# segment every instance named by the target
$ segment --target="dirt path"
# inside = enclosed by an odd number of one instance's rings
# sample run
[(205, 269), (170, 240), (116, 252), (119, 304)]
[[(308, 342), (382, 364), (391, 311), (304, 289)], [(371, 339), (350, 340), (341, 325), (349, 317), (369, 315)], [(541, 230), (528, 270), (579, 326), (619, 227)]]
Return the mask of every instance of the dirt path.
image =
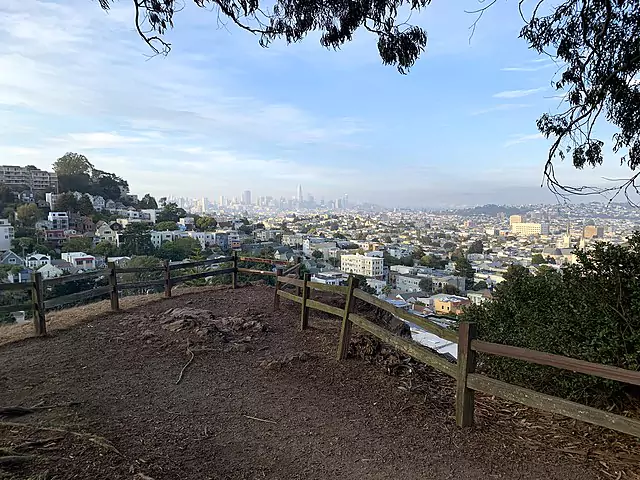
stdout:
[[(77, 401), (77, 405), (43, 409), (11, 421), (33, 424), (47, 424), (103, 437), (111, 444), (95, 438), (0, 425), (0, 448), (42, 438), (54, 438), (45, 447), (28, 450), (36, 455), (36, 462), (0, 471), (0, 478), (24, 478), (47, 471), (49, 479), (194, 479), (320, 479), (341, 478), (392, 479), (583, 479), (599, 478), (592, 464), (575, 460), (543, 448), (532, 451), (487, 428), (460, 431), (443, 408), (426, 398), (423, 405), (399, 387), (398, 379), (385, 374), (383, 370), (355, 358), (339, 364), (333, 360), (338, 330), (338, 320), (321, 319), (312, 314), (312, 330), (297, 332), (298, 310), (284, 302), (282, 311), (272, 314), (272, 290), (262, 286), (181, 296), (105, 317), (43, 339), (31, 339), (0, 347), (0, 405), (58, 405)], [(176, 306), (214, 311), (216, 324), (196, 320), (171, 323), (170, 315), (162, 313)], [(176, 386), (177, 375), (190, 357), (186, 352), (188, 338), (195, 357)]]

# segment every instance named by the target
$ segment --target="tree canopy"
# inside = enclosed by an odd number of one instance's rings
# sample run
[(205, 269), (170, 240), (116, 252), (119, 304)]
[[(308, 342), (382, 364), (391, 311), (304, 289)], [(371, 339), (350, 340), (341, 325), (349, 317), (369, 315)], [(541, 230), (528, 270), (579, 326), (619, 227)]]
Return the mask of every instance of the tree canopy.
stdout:
[[(364, 29), (378, 36), (378, 50), (384, 64), (396, 66), (401, 73), (405, 73), (415, 62), (426, 46), (428, 36), (422, 28), (397, 20), (400, 14), (405, 15), (407, 10), (417, 11), (429, 4), (431, 0), (388, 0), (375, 2), (367, 0), (304, 0), (278, 0), (274, 2), (237, 0), (192, 0), (200, 8), (217, 11), (219, 19), (225, 18), (240, 28), (259, 36), (259, 44), (266, 47), (276, 39), (283, 39), (288, 43), (298, 42), (312, 32), (319, 32), (321, 46), (336, 49), (352, 39), (356, 30)], [(172, 47), (164, 38), (168, 28), (173, 28), (175, 14), (184, 8), (183, 3), (177, 0), (134, 2), (135, 16), (135, 26), (139, 34), (156, 54), (167, 54)], [(98, 0), (103, 9), (108, 10), (113, 0)]]
[[(520, 17), (524, 23), (520, 36), (532, 49), (556, 62), (558, 66), (554, 86), (563, 100), (557, 113), (544, 113), (537, 121), (538, 130), (552, 141), (544, 171), (547, 186), (561, 195), (567, 192), (579, 194), (609, 192), (613, 195), (635, 193), (640, 164), (640, 84), (637, 80), (640, 69), (640, 57), (637, 39), (640, 28), (640, 12), (637, 1), (619, 0), (562, 0), (553, 4), (550, 0), (538, 0), (527, 13), (525, 1), (517, 2)], [(357, 30), (365, 30), (377, 36), (377, 48), (383, 64), (395, 66), (401, 73), (407, 73), (427, 46), (427, 32), (419, 26), (406, 23), (407, 13), (425, 9), (432, 0), (276, 0), (268, 2), (257, 0), (193, 0), (196, 6), (212, 11), (212, 22), (229, 23), (258, 36), (261, 46), (267, 46), (276, 39), (282, 39), (289, 43), (298, 42), (313, 32), (319, 32), (322, 47), (335, 49), (352, 40)], [(612, 136), (612, 148), (618, 159), (632, 171), (630, 178), (615, 182), (609, 187), (565, 186), (555, 176), (556, 161), (569, 158), (576, 168), (602, 165), (604, 158), (603, 143), (594, 127), (602, 116), (616, 128)], [(138, 33), (155, 54), (167, 54), (171, 47), (165, 36), (176, 20), (176, 15), (185, 6), (180, 0), (132, 1), (134, 23)], [(474, 32), (484, 12), (499, 0), (479, 2), (479, 9), (470, 13), (478, 15), (471, 26)], [(107, 11), (114, 0), (99, 0), (101, 7)]]
[(90, 175), (93, 169), (93, 165), (89, 161), (85, 155), (72, 152), (68, 152), (56, 160), (53, 165), (54, 171), (59, 175), (69, 176), (76, 175)]

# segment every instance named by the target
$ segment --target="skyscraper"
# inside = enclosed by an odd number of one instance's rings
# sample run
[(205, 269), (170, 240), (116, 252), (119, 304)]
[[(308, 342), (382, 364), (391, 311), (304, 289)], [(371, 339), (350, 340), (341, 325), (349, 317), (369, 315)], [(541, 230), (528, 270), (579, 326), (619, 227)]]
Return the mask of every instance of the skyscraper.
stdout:
[(348, 209), (348, 194), (345, 193), (343, 197), (343, 207), (344, 209)]
[(251, 205), (251, 191), (249, 190), (245, 190), (242, 195), (242, 204), (245, 205)]
[(226, 206), (226, 200), (225, 196), (221, 195), (219, 199), (219, 204), (221, 207)]
[(297, 199), (299, 204), (302, 204), (303, 202), (303, 193), (302, 186), (299, 184), (297, 188)]

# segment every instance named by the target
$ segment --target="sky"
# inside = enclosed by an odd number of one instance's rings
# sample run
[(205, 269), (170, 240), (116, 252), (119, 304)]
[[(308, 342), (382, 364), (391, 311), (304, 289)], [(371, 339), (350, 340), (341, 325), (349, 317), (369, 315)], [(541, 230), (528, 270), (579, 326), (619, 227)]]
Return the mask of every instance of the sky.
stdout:
[[(417, 206), (434, 207), (496, 203), (520, 204), (557, 201), (540, 183), (550, 141), (538, 134), (535, 121), (544, 112), (556, 112), (560, 102), (551, 85), (559, 66), (529, 50), (518, 36), (522, 23), (515, 1), (502, 0), (484, 14), (471, 39), (469, 27), (476, 17), (464, 12), (478, 7), (477, 0), (436, 1), (410, 21), (427, 29), (428, 47), (408, 75), (400, 75), (394, 67), (381, 65), (376, 46), (376, 37), (363, 30), (338, 52), (322, 48), (315, 34), (292, 46), (279, 41), (265, 50), (254, 35), (229, 25), (218, 25), (217, 14), (196, 7), (190, 0), (175, 17), (175, 28), (166, 35), (173, 48), (168, 56), (150, 57), (151, 52), (134, 30), (133, 9), (130, 0), (118, 0), (107, 14), (95, 0), (1, 0), (0, 7), (0, 153), (1, 164), (28, 165), (50, 170), (53, 162), (67, 151), (82, 153), (99, 169), (113, 172), (129, 181), (132, 193), (198, 197), (240, 196), (243, 190), (251, 190), (254, 198), (260, 195), (294, 197), (298, 183), (317, 199), (331, 199), (348, 192), (350, 201), (376, 203), (388, 206)], [(558, 165), (559, 180), (572, 185), (602, 185), (605, 177), (623, 177), (626, 173), (613, 158), (600, 168), (577, 171), (569, 164)]]

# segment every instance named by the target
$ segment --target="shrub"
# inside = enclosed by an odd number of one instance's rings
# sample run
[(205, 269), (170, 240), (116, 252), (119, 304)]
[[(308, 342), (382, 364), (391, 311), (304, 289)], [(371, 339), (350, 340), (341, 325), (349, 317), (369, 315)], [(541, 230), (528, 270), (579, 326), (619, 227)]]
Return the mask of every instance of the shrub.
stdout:
[[(564, 267), (560, 273), (546, 268), (535, 276), (522, 267), (511, 267), (505, 277), (505, 281), (496, 288), (493, 300), (479, 306), (470, 306), (463, 315), (463, 320), (478, 322), (479, 335), (483, 340), (527, 348), (632, 370), (640, 370), (640, 234), (635, 233), (626, 246), (598, 243), (592, 250), (576, 252), (578, 260), (576, 264)], [(600, 407), (611, 405), (622, 406), (628, 399), (629, 385), (553, 368), (494, 356), (482, 356), (481, 366), (488, 374), (502, 380), (558, 396)]]

